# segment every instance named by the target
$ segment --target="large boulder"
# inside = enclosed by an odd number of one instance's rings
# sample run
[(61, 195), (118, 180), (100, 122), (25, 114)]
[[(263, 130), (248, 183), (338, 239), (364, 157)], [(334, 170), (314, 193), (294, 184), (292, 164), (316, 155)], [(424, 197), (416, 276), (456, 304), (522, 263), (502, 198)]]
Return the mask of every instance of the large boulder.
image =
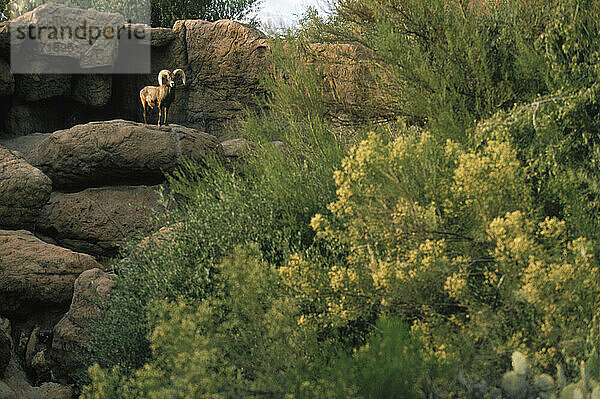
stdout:
[(89, 105), (95, 107), (101, 107), (106, 105), (110, 101), (112, 90), (112, 79), (111, 75), (105, 75), (87, 74), (85, 75), (77, 75), (73, 77), (72, 97), (78, 102), (85, 105)]
[(13, 95), (15, 88), (15, 82), (14, 77), (7, 62), (4, 59), (0, 58), (0, 97)]
[(154, 187), (140, 186), (113, 187), (94, 188), (74, 193), (65, 193), (53, 192), (48, 203), (44, 206), (35, 230), (52, 238), (60, 245), (77, 251), (102, 256), (114, 256), (118, 251), (118, 246), (123, 240), (134, 237), (139, 234), (148, 234), (153, 228), (152, 216), (163, 209), (159, 202), (159, 196)]
[[(91, 40), (91, 29), (112, 29), (113, 31), (125, 25), (125, 21), (121, 14), (101, 12), (90, 8), (86, 10), (53, 3), (46, 3), (31, 11), (26, 13), (11, 21), (11, 28), (18, 32), (20, 26), (26, 27), (31, 26), (45, 27), (46, 31), (39, 31), (39, 36), (36, 35), (36, 40), (28, 40), (19, 53), (12, 54), (19, 64), (31, 62), (33, 56), (35, 60), (43, 60), (49, 62), (63, 61), (61, 57), (65, 59), (64, 65), (70, 68), (75, 61), (82, 70), (88, 70), (96, 68), (111, 68), (116, 62), (119, 51), (119, 42), (114, 34), (114, 40)], [(52, 30), (47, 27), (71, 27), (76, 33), (72, 35), (61, 35), (60, 45), (56, 46), (56, 37), (52, 37)], [(84, 22), (90, 29), (83, 34), (77, 34), (77, 28), (82, 27)], [(13, 37), (13, 41), (21, 39), (18, 33)], [(56, 67), (63, 64), (55, 64), (52, 66)], [(29, 48), (32, 43), (35, 48)]]
[(74, 252), (70, 250), (42, 242), (31, 233), (23, 230), (13, 231), (0, 230), (0, 298), (0, 313), (4, 314), (17, 312), (24, 313), (37, 307), (65, 306), (71, 299), (73, 291), (73, 284), (78, 275), (87, 270), (102, 267), (91, 256)]
[(220, 132), (232, 121), (241, 115), (245, 107), (257, 107), (255, 99), (265, 92), (261, 87), (260, 80), (269, 69), (268, 53), (269, 45), (263, 33), (252, 27), (228, 19), (214, 22), (186, 20), (176, 22), (185, 26), (188, 63), (186, 70), (191, 78), (187, 90), (186, 122), (192, 126), (203, 126), (207, 132)]
[(0, 147), (0, 228), (21, 228), (33, 225), (41, 209), (50, 197), (52, 184), (49, 178), (38, 169), (30, 165), (17, 153)]
[(90, 338), (86, 330), (96, 320), (102, 317), (105, 304), (103, 302), (109, 295), (115, 284), (112, 275), (106, 273), (99, 269), (92, 269), (81, 274), (74, 283), (74, 293), (70, 308), (66, 315), (61, 319), (54, 329), (52, 348), (50, 352), (50, 357), (54, 366), (54, 373), (59, 377), (64, 377), (82, 367), (85, 354)]
[(196, 130), (173, 124), (161, 127), (121, 120), (94, 122), (55, 132), (28, 154), (27, 158), (30, 163), (39, 168), (50, 177), (56, 190), (77, 190), (88, 187), (97, 187), (120, 184), (159, 184), (165, 181), (164, 173), (172, 172), (181, 165), (184, 158), (201, 162), (207, 155), (217, 153), (217, 141), (215, 137)]

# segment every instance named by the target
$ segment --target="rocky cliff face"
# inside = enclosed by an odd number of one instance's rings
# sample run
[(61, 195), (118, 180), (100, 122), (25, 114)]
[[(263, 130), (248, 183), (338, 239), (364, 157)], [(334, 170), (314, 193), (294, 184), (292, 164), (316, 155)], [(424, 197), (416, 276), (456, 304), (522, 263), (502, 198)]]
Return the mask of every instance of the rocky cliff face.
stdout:
[[(54, 75), (44, 74), (12, 75), (10, 68), (10, 40), (7, 21), (0, 24), (0, 137), (14, 137), (38, 133), (52, 132), (90, 121), (120, 119), (143, 121), (139, 92), (145, 85), (157, 85), (157, 73), (163, 69), (183, 69), (188, 79), (187, 85), (175, 88), (175, 100), (169, 111), (169, 121), (206, 132), (218, 137), (224, 137), (228, 127), (246, 108), (258, 110), (260, 98), (266, 94), (260, 82), (262, 77), (272, 69), (269, 62), (270, 45), (264, 34), (251, 26), (228, 20), (212, 22), (200, 20), (176, 21), (172, 29), (132, 25), (125, 25), (125, 30), (144, 29), (150, 32), (151, 73), (145, 74), (116, 74)], [(320, 65), (324, 74), (324, 84), (331, 97), (331, 119), (343, 125), (365, 118), (365, 108), (372, 104), (374, 87), (369, 86), (371, 71), (368, 52), (359, 46), (349, 45), (315, 44), (306, 49), (306, 62)], [(114, 70), (129, 70), (128, 64), (138, 62), (132, 55), (131, 44), (121, 44), (121, 48), (106, 52), (119, 55), (114, 61)], [(46, 19), (48, 11), (43, 6), (27, 14), (27, 23)], [(67, 19), (71, 13), (69, 7), (57, 6), (52, 11), (52, 18), (59, 18), (62, 12)], [(157, 110), (149, 117), (153, 124), (157, 122)], [(109, 19), (115, 19), (114, 14), (107, 14)], [(109, 60), (98, 60), (103, 64)]]
[[(28, 229), (50, 243), (99, 257), (115, 256), (121, 242), (138, 234), (148, 234), (154, 227), (150, 217), (164, 211), (155, 187), (166, 181), (166, 174), (173, 172), (188, 159), (201, 163), (208, 157), (224, 156), (223, 147), (214, 136), (176, 124), (161, 127), (122, 120), (87, 123), (49, 134), (40, 134), (13, 139), (0, 139), (0, 229)], [(1, 264), (7, 259), (0, 259)]]
[[(105, 272), (108, 258), (116, 255), (122, 242), (135, 236), (149, 234), (156, 228), (153, 217), (165, 209), (155, 188), (187, 158), (201, 162), (207, 156), (223, 156), (223, 147), (216, 136), (223, 135), (229, 122), (237, 118), (245, 107), (257, 108), (256, 99), (265, 93), (258, 82), (268, 67), (268, 44), (263, 34), (252, 27), (231, 21), (178, 21), (172, 29), (151, 29), (151, 73), (146, 75), (90, 74), (85, 75), (13, 74), (10, 65), (10, 39), (6, 23), (0, 24), (0, 398), (71, 398), (71, 388), (54, 383), (68, 380), (68, 375), (80, 365), (87, 341), (84, 325), (90, 318), (101, 317), (100, 300), (108, 295), (113, 284), (110, 275)], [(182, 68), (188, 77), (187, 85), (176, 89), (176, 99), (169, 111), (169, 126), (161, 127), (134, 122), (142, 120), (139, 92), (145, 85), (156, 85), (159, 70)], [(24, 16), (25, 22), (34, 24), (49, 18), (69, 18), (70, 11), (62, 6), (44, 6)], [(108, 54), (116, 66), (132, 61), (127, 48), (121, 48), (117, 58), (114, 47)], [(89, 64), (85, 51), (79, 58)], [(156, 124), (156, 111), (148, 120)], [(45, 65), (37, 65), (43, 73)], [(101, 13), (90, 11), (97, 18)]]
[[(160, 226), (155, 225), (156, 218), (168, 205), (160, 202), (156, 186), (165, 182), (165, 174), (173, 171), (189, 158), (200, 162), (207, 157), (223, 157), (223, 149), (214, 136), (176, 124), (160, 127), (122, 120), (87, 123), (49, 134), (38, 134), (10, 139), (0, 139), (0, 318), (8, 318), (13, 327), (5, 334), (0, 327), (0, 398), (70, 398), (71, 388), (54, 383), (58, 381), (69, 381), (69, 374), (82, 365), (87, 341), (84, 326), (87, 319), (102, 316), (100, 301), (108, 295), (113, 284), (110, 275), (104, 272), (107, 259), (116, 255), (122, 242), (140, 235), (149, 234)], [(40, 386), (30, 386), (31, 381)]]
[(256, 99), (264, 95), (264, 90), (260, 85), (260, 79), (270, 66), (267, 58), (269, 46), (263, 34), (254, 28), (229, 20), (210, 22), (198, 20), (177, 21), (172, 30), (160, 28), (151, 30), (152, 44), (152, 71), (149, 75), (127, 76), (115, 76), (114, 108), (120, 111), (124, 119), (141, 120), (141, 111), (138, 93), (141, 87), (157, 84), (157, 76), (160, 70), (180, 68), (184, 70), (188, 79), (187, 84), (176, 89), (176, 99), (170, 110), (169, 121), (202, 130), (218, 137), (222, 136), (229, 122), (240, 116), (245, 107), (257, 108)]
[[(258, 108), (256, 101), (264, 92), (260, 85), (260, 79), (269, 67), (268, 58), (269, 45), (261, 32), (249, 26), (229, 20), (210, 22), (199, 20), (177, 21), (172, 29), (147, 27), (151, 36), (151, 73), (144, 75), (111, 74), (93, 75), (44, 74), (12, 75), (9, 65), (10, 41), (6, 33), (8, 23), (0, 24), (0, 112), (3, 122), (0, 126), (0, 136), (13, 137), (36, 133), (51, 132), (85, 122), (119, 118), (137, 121), (142, 120), (139, 90), (146, 85), (157, 85), (157, 73), (163, 69), (184, 69), (188, 78), (187, 85), (176, 88), (176, 99), (169, 112), (169, 121), (221, 136), (230, 121), (238, 117), (245, 107)], [(119, 53), (113, 64), (116, 70), (128, 69), (126, 64), (133, 62), (129, 49), (112, 49), (110, 53)], [(47, 7), (42, 6), (26, 15), (26, 22), (33, 23), (49, 18)], [(67, 19), (72, 12), (66, 6), (56, 6), (51, 15), (56, 20), (62, 12)], [(150, 118), (156, 123), (157, 114)], [(134, 29), (133, 25), (124, 29)]]

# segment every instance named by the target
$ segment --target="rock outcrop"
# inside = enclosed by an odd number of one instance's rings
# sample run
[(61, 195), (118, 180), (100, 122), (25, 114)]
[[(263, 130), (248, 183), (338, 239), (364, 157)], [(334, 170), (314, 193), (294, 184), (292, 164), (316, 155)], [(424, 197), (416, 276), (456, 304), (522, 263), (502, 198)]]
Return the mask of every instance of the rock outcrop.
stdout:
[(188, 20), (177, 22), (185, 26), (185, 31), (188, 75), (191, 76), (187, 99), (186, 122), (192, 126), (202, 126), (206, 131), (211, 132), (223, 130), (229, 122), (240, 116), (245, 106), (256, 107), (255, 100), (265, 92), (260, 87), (260, 80), (269, 69), (268, 53), (269, 46), (265, 36), (255, 28), (229, 20), (213, 22)]
[(161, 127), (122, 120), (104, 122), (94, 122), (55, 132), (28, 154), (27, 159), (33, 165), (39, 168), (52, 179), (54, 189), (71, 191), (107, 185), (126, 184), (134, 185), (145, 184), (152, 185), (161, 183), (165, 180), (164, 173), (170, 173), (180, 166), (185, 158), (201, 162), (208, 155), (216, 155), (217, 141), (215, 137), (196, 130), (173, 124)]
[[(5, 355), (0, 347), (0, 366), (5, 362), (6, 364), (5, 369), (0, 368), (0, 398), (5, 399), (72, 399), (73, 392), (70, 387), (54, 383), (44, 383), (37, 387), (31, 386), (25, 373), (19, 363), (16, 356), (12, 350), (8, 354), (8, 362), (3, 356)], [(7, 339), (12, 347), (11, 333), (10, 324), (8, 320), (0, 318), (0, 343), (3, 339)]]
[(30, 165), (17, 153), (0, 147), (0, 228), (21, 228), (34, 225), (41, 209), (50, 197), (52, 184), (49, 178), (38, 169)]
[[(141, 121), (142, 113), (139, 97), (139, 90), (147, 85), (157, 85), (157, 75), (160, 70), (182, 68), (187, 74), (188, 84), (175, 89), (175, 100), (169, 111), (169, 121), (203, 131), (219, 137), (227, 137), (228, 126), (243, 114), (246, 109), (260, 110), (260, 99), (266, 92), (260, 80), (273, 69), (268, 58), (272, 49), (264, 34), (251, 26), (229, 20), (211, 22), (200, 20), (183, 20), (176, 22), (173, 28), (153, 28), (137, 24), (125, 24), (121, 32), (126, 36), (138, 29), (151, 34), (146, 45), (100, 40), (92, 44), (85, 42), (69, 55), (73, 62), (98, 65), (112, 65), (113, 71), (127, 71), (140, 65), (137, 47), (142, 47), (152, 55), (149, 74), (110, 73), (93, 69), (89, 72), (108, 74), (104, 75), (27, 75), (18, 77), (17, 84), (19, 103), (11, 107), (6, 135), (18, 135), (68, 128), (72, 120), (84, 121), (98, 120), (87, 115), (101, 108), (100, 120), (120, 118)], [(332, 121), (344, 125), (366, 120), (382, 120), (393, 114), (395, 104), (383, 104), (373, 77), (373, 57), (365, 47), (347, 44), (312, 44), (304, 49), (305, 62), (318, 65), (324, 76), (323, 83), (328, 102), (326, 112)], [(119, 25), (123, 21), (121, 16), (89, 10), (82, 10), (54, 4), (46, 4), (19, 18), (20, 23), (46, 24), (61, 19), (61, 26), (83, 18), (99, 26)], [(60, 95), (60, 102), (69, 99), (88, 108), (73, 106), (63, 107), (57, 114), (47, 102), (42, 108), (49, 107), (48, 118), (58, 120), (55, 129), (38, 126), (36, 115), (45, 113), (32, 101)], [(0, 61), (0, 95), (11, 92), (12, 73)], [(0, 57), (8, 59), (6, 54), (10, 42), (5, 24), (0, 24)], [(148, 120), (156, 122), (158, 113), (155, 109)], [(49, 62), (37, 59), (28, 66)], [(48, 55), (56, 55), (50, 49)], [(107, 48), (94, 48), (101, 45)]]
[(134, 237), (139, 234), (148, 234), (153, 226), (152, 218), (158, 212), (164, 211), (159, 202), (159, 197), (154, 187), (140, 186), (122, 186), (114, 187), (93, 188), (74, 193), (64, 193), (54, 192), (43, 209), (36, 225), (36, 231), (52, 238), (61, 246), (89, 254), (106, 257), (116, 255), (119, 245), (123, 240)]
[[(94, 68), (113, 67), (116, 61), (119, 51), (119, 43), (114, 34), (114, 40), (92, 40), (92, 33), (84, 30), (83, 34), (61, 35), (60, 46), (53, 46), (57, 43), (50, 30), (46, 28), (46, 32), (41, 31), (36, 37), (35, 44), (31, 39), (25, 44), (34, 44), (35, 48), (23, 48), (16, 59), (19, 63), (27, 61), (28, 57), (33, 55), (35, 60), (45, 59), (39, 56), (62, 57), (74, 59), (83, 70), (88, 70)], [(87, 27), (99, 29), (111, 29), (115, 31), (126, 24), (121, 14), (101, 12), (93, 9), (83, 9), (68, 7), (62, 4), (48, 3), (42, 5), (31, 11), (26, 13), (11, 21), (13, 30), (18, 31), (18, 26), (61, 27), (66, 26), (75, 29), (82, 26), (82, 21), (86, 22)], [(63, 60), (56, 58), (47, 58), (48, 61), (58, 62)], [(21, 38), (17, 33), (13, 38), (15, 42)], [(70, 65), (66, 61), (64, 65)]]
[(111, 276), (99, 269), (92, 269), (81, 274), (75, 282), (73, 299), (69, 311), (54, 328), (52, 348), (50, 356), (55, 366), (55, 371), (58, 376), (65, 375), (80, 367), (82, 358), (90, 339), (85, 329), (94, 320), (102, 317), (103, 301), (108, 297), (115, 284)]
[(84, 271), (102, 267), (91, 256), (74, 252), (70, 250), (42, 242), (31, 233), (23, 230), (13, 231), (0, 230), (0, 298), (0, 313), (4, 315), (17, 312), (27, 313), (28, 309), (38, 306), (63, 306), (71, 301), (74, 280)]

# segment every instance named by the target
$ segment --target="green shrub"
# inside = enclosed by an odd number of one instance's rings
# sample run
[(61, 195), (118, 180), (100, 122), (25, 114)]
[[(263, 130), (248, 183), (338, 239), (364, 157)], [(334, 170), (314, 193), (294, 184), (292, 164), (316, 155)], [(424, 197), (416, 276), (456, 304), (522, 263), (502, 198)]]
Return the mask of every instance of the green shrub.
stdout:
[(464, 150), (452, 141), (440, 146), (427, 132), (407, 132), (390, 142), (373, 134), (350, 151), (335, 179), (338, 185), (337, 198), (330, 206), (327, 214), (314, 216), (312, 224), (320, 238), (345, 249), (347, 256), (328, 263), (303, 252), (293, 256), (288, 265), (279, 269), (284, 281), (308, 310), (300, 321), (325, 329), (333, 326), (350, 330), (358, 336), (364, 335), (360, 328), (381, 315), (399, 316), (414, 321), (418, 329), (424, 332), (432, 351), (483, 369), (497, 371), (503, 367), (504, 355), (520, 348), (532, 351), (537, 366), (546, 367), (568, 354), (556, 349), (571, 339), (577, 342), (595, 330), (598, 318), (596, 301), (583, 299), (599, 297), (598, 267), (593, 248), (595, 241), (566, 234), (565, 221), (540, 215), (526, 168), (518, 158), (518, 153), (507, 140), (499, 141), (503, 131), (500, 127), (497, 135), (487, 134), (488, 139), (476, 150)]
[(439, 363), (427, 354), (421, 341), (400, 320), (379, 320), (367, 342), (351, 356), (344, 354), (345, 348), (334, 342), (318, 339), (316, 331), (296, 324), (299, 309), (283, 285), (275, 268), (262, 260), (257, 246), (239, 247), (218, 267), (223, 284), (220, 294), (198, 305), (163, 301), (153, 302), (149, 312), (155, 326), (149, 337), (152, 355), (147, 363), (128, 377), (123, 375), (118, 367), (108, 371), (96, 365), (90, 368), (91, 384), (84, 388), (83, 398), (94, 399), (142, 398), (259, 397), (283, 397), (287, 394), (296, 397), (326, 398), (339, 397), (392, 398), (418, 398), (425, 391), (432, 389), (431, 382), (441, 375)]
[(537, 39), (535, 43), (536, 50), (545, 56), (546, 68), (545, 72), (547, 81), (551, 90), (568, 89), (590, 87), (597, 82), (600, 72), (600, 21), (595, 17), (600, 11), (600, 3), (596, 0), (563, 0), (556, 3), (552, 9), (544, 31)]
[(600, 188), (597, 183), (600, 178), (600, 169), (598, 165), (600, 153), (600, 141), (597, 134), (600, 130), (600, 86), (594, 84), (588, 88), (560, 91), (538, 99), (534, 103), (516, 106), (509, 112), (501, 112), (489, 119), (480, 123), (472, 136), (474, 145), (480, 145), (488, 140), (498, 138), (510, 140), (523, 164), (527, 166), (527, 172), (531, 185), (531, 190), (542, 213), (547, 216), (558, 217), (566, 221), (570, 237), (575, 238), (579, 236), (596, 237), (600, 221), (598, 217), (600, 209)]
[(379, 81), (381, 102), (396, 104), (397, 114), (416, 123), (427, 124), (436, 137), (464, 142), (466, 128), (471, 128), (479, 120), (488, 118), (500, 109), (509, 110), (514, 104), (531, 102), (539, 95), (544, 95), (559, 89), (589, 87), (598, 77), (598, 42), (600, 38), (600, 26), (596, 17), (600, 4), (595, 0), (547, 0), (521, 1), (461, 0), (457, 1), (437, 0), (424, 2), (417, 0), (336, 0), (333, 15), (324, 20), (314, 12), (306, 14), (300, 36), (306, 40), (359, 43), (372, 51), (373, 69)]
[(145, 337), (153, 325), (144, 323), (147, 305), (155, 298), (184, 299), (193, 303), (203, 300), (219, 293), (218, 272), (215, 268), (238, 244), (257, 242), (269, 261), (280, 264), (291, 251), (310, 245), (314, 236), (309, 225), (310, 216), (324, 207), (323, 201), (332, 195), (323, 190), (323, 185), (306, 165), (293, 166), (280, 161), (279, 165), (288, 166), (269, 169), (270, 175), (248, 175), (243, 179), (217, 164), (206, 170), (191, 165), (170, 181), (171, 195), (185, 197), (185, 201), (170, 212), (163, 224), (170, 227), (163, 233), (144, 243), (141, 250), (132, 243), (125, 260), (115, 264), (115, 270), (119, 275), (107, 316), (96, 332), (92, 347), (96, 352), (95, 360), (104, 366), (119, 364), (126, 370), (139, 366), (148, 352)]
[(304, 381), (300, 386), (296, 397), (317, 398), (422, 398), (435, 393), (434, 382), (439, 377), (448, 377), (450, 369), (428, 354), (419, 336), (411, 332), (408, 326), (398, 318), (380, 318), (369, 336), (365, 344), (358, 348), (350, 355), (343, 354), (332, 360), (330, 365), (315, 382)]
[[(92, 384), (84, 389), (84, 398), (147, 398), (178, 397), (186, 398), (217, 397), (280, 396), (295, 383), (297, 375), (316, 366), (309, 362), (319, 363), (320, 359), (326, 357), (325, 345), (320, 345), (310, 331), (297, 328), (296, 319), (298, 310), (290, 296), (286, 294), (275, 268), (263, 260), (257, 246), (251, 245), (244, 248), (238, 247), (218, 268), (222, 283), (219, 294), (195, 304), (182, 302), (154, 301), (148, 311), (154, 327), (148, 337), (152, 351), (149, 361), (129, 377), (124, 377), (118, 368), (106, 371), (96, 366), (90, 369)], [(123, 381), (121, 387), (115, 390), (113, 381)]]

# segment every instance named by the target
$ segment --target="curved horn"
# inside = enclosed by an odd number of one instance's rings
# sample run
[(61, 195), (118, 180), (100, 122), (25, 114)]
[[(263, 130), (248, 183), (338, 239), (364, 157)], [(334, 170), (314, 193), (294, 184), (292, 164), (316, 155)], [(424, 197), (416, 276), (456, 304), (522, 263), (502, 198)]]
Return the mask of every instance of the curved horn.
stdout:
[(165, 69), (164, 69), (160, 71), (158, 75), (158, 82), (161, 87), (163, 84), (163, 76), (166, 75), (168, 79), (170, 75), (170, 71)]
[(176, 73), (181, 73), (182, 77), (183, 85), (186, 85), (186, 77), (185, 72), (181, 69), (177, 69), (173, 71), (173, 77), (174, 77), (178, 74)]

